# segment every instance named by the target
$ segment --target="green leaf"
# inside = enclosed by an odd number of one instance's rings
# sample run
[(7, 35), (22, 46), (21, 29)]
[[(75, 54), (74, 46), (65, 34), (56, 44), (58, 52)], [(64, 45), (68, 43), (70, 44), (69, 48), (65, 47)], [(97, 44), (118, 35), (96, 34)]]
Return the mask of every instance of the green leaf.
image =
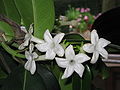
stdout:
[(72, 41), (77, 40), (75, 41), (80, 41), (85, 40), (80, 34), (76, 34), (75, 33), (71, 34), (67, 34), (64, 36), (64, 40), (65, 39), (69, 41), (71, 40)]
[(0, 14), (2, 15), (6, 15), (5, 7), (3, 1), (4, 0), (0, 0)]
[(53, 1), (55, 0), (32, 0), (33, 7), (34, 19), (34, 35), (37, 37), (42, 39), (45, 31), (47, 30), (45, 29), (49, 29), (51, 31), (53, 28), (55, 16), (54, 9), (54, 5)]
[(60, 84), (61, 90), (72, 90), (72, 82), (71, 77), (66, 79), (61, 79), (61, 78), (63, 74), (63, 72), (61, 72), (61, 74), (59, 78), (59, 82)]
[(32, 22), (33, 24), (33, 13), (32, 0), (14, 0), (17, 8), (21, 16), (21, 19), (23, 20), (23, 24), (27, 27), (27, 30)]
[(37, 71), (38, 73), (42, 78), (47, 90), (60, 90), (60, 87), (58, 82), (56, 78), (53, 74), (54, 73), (51, 73), (48, 69), (43, 67), (39, 65), (37, 65)]
[(0, 32), (4, 33), (6, 37), (4, 37), (8, 40), (6, 41), (10, 41), (14, 36), (14, 33), (12, 27), (8, 24), (2, 21), (0, 21)]
[(14, 0), (3, 0), (5, 7), (5, 12), (6, 10), (7, 17), (19, 24), (20, 24), (21, 20), (20, 15), (15, 5)]
[(33, 75), (31, 75), (31, 73), (27, 71), (22, 67), (18, 67), (15, 71), (10, 74), (7, 79), (4, 80), (2, 84), (2, 90), (47, 90), (41, 76), (37, 73), (36, 73)]
[(78, 74), (74, 74), (72, 84), (73, 90), (91, 90), (91, 85), (92, 81), (91, 83), (92, 79), (91, 71), (89, 67), (89, 66), (86, 65), (85, 70), (83, 74), (83, 76), (81, 79)]

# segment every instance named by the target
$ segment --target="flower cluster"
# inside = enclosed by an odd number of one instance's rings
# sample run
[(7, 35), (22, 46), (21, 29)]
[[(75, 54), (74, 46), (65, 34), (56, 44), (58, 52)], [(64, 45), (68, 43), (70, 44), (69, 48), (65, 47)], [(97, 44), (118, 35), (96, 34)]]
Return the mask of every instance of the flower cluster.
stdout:
[[(98, 16), (100, 16), (100, 13), (97, 15), (96, 16), (90, 13), (90, 8), (76, 8), (70, 7), (69, 10), (67, 10), (65, 15), (63, 16), (64, 15), (60, 15), (59, 19), (57, 19), (59, 23), (59, 27), (61, 27), (60, 30), (61, 32), (71, 32), (80, 33), (81, 35), (81, 36), (85, 37), (85, 40), (86, 38), (88, 41), (89, 37), (88, 38), (87, 36), (89, 36), (90, 32), (89, 30), (90, 30), (93, 23)], [(66, 31), (66, 28), (68, 28), (67, 30), (69, 31)], [(63, 30), (64, 29), (65, 29), (64, 31)], [(86, 36), (86, 34), (88, 35)], [(62, 28), (62, 31), (61, 29)]]
[[(65, 34), (64, 33), (60, 33), (53, 37), (52, 36), (49, 31), (50, 30), (46, 30), (44, 34), (44, 40), (39, 39), (35, 37), (32, 35), (33, 31), (33, 29), (31, 25), (29, 31), (28, 31), (23, 27), (21, 27), (24, 32), (26, 33), (24, 41), (19, 47), (19, 49), (24, 49), (27, 45), (29, 48), (28, 52), (26, 49), (25, 54), (25, 56), (28, 61), (25, 64), (24, 68), (32, 73), (30, 74), (34, 74), (36, 70), (36, 66), (35, 61), (38, 61), (55, 60), (59, 67), (64, 68), (65, 68), (64, 75), (63, 73), (62, 79), (64, 79), (69, 77), (73, 74), (74, 70), (81, 78), (82, 76), (85, 68), (83, 64), (83, 63), (89, 60), (91, 64), (92, 63), (93, 64), (97, 62), (99, 55), (100, 54), (103, 58), (107, 58), (108, 57), (108, 53), (107, 52), (104, 48), (106, 46), (109, 44), (110, 44), (110, 42), (102, 38), (99, 39), (99, 37), (96, 30), (93, 30), (91, 33), (91, 43), (87, 43), (82, 46), (82, 49), (86, 52), (81, 52), (77, 54), (76, 55), (75, 51), (73, 47), (74, 47), (73, 45), (69, 45), (65, 48), (59, 43), (61, 43), (63, 38)], [(91, 59), (87, 54), (88, 53), (93, 53), (93, 55)], [(41, 53), (45, 53), (43, 54), (41, 56)], [(34, 50), (35, 48), (36, 50)], [(35, 51), (37, 50), (37, 52)]]

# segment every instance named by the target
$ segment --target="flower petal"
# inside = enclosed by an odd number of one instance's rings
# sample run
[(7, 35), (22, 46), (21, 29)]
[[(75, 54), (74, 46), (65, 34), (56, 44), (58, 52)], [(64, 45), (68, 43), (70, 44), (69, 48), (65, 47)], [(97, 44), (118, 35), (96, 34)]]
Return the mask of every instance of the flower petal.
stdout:
[(74, 67), (75, 72), (81, 77), (82, 77), (84, 70), (85, 69), (83, 65), (81, 64), (76, 64)]
[(66, 48), (65, 53), (65, 55), (67, 60), (73, 60), (74, 56), (75, 58), (75, 53), (73, 49), (73, 47), (74, 46), (70, 45)]
[(31, 61), (28, 60), (25, 64), (24, 67), (26, 70), (30, 71), (31, 65)]
[(94, 52), (90, 63), (92, 63), (93, 64), (97, 62), (95, 61), (97, 61), (99, 57), (99, 53), (97, 52), (98, 51)]
[(46, 61), (45, 56), (46, 55), (40, 55), (42, 56), (38, 56), (37, 60), (36, 58), (35, 61)]
[(99, 51), (100, 55), (106, 59), (108, 58), (108, 52), (103, 48), (99, 49)]
[(27, 60), (32, 60), (32, 58), (31, 54), (27, 51), (25, 51), (25, 56)]
[(32, 34), (33, 32), (33, 24), (31, 24), (29, 28), (29, 34)]
[(63, 75), (62, 78), (63, 79), (67, 78), (71, 76), (73, 74), (74, 70), (73, 66), (68, 66), (65, 70)]
[(58, 56), (62, 57), (64, 55), (64, 51), (63, 47), (59, 44), (55, 47), (55, 51)]
[(48, 43), (43, 43), (41, 44), (36, 44), (35, 46), (38, 50), (42, 52), (46, 52), (49, 48), (50, 47)]
[(24, 42), (24, 46), (28, 46), (29, 42), (30, 39), (26, 39)]
[(81, 54), (77, 54), (74, 59), (76, 61), (78, 62), (76, 63), (82, 63), (89, 60), (91, 58), (89, 57), (85, 54), (83, 53), (79, 53)]
[(45, 58), (48, 59), (53, 60), (55, 58), (56, 54), (52, 49), (49, 49), (46, 53)]
[(36, 59), (38, 56), (39, 55), (35, 52), (31, 53), (33, 54), (33, 59)]
[(83, 48), (83, 50), (89, 53), (95, 52), (94, 51), (94, 45), (92, 44), (87, 43), (89, 44), (84, 44), (82, 48)]
[(91, 43), (95, 45), (97, 43), (99, 39), (99, 37), (96, 30), (92, 30), (91, 35)]
[(32, 43), (30, 43), (29, 50), (31, 54), (34, 48), (34, 44)]
[(53, 41), (53, 39), (49, 31), (50, 30), (46, 30), (46, 32), (44, 34), (44, 40), (49, 43), (52, 43)]
[(30, 70), (31, 74), (34, 74), (36, 70), (36, 65), (34, 60), (32, 60)]
[(42, 40), (36, 37), (32, 36), (31, 38), (31, 42), (32, 41), (39, 44), (44, 43), (45, 43), (44, 40)]
[(54, 39), (55, 44), (59, 44), (63, 38), (65, 34), (63, 33), (59, 33), (61, 34), (57, 34), (54, 38), (53, 41)]
[(17, 48), (20, 50), (24, 49), (25, 47), (24, 48), (24, 43), (23, 43)]
[(99, 46), (104, 47), (111, 43), (111, 42), (103, 38), (100, 38), (98, 44)]
[(22, 26), (20, 27), (23, 32), (28, 33), (25, 27), (26, 26)]
[(58, 57), (55, 58), (57, 63), (59, 67), (66, 68), (68, 66), (69, 62), (69, 61), (63, 58), (56, 58)]

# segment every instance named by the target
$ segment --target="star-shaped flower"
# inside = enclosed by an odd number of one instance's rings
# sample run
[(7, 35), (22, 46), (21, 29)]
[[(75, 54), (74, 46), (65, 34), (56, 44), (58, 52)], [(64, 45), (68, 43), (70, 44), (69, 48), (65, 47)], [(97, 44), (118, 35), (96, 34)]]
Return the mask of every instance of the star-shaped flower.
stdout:
[(30, 74), (34, 74), (36, 70), (36, 68), (35, 59), (39, 57), (38, 56), (36, 52), (32, 52), (34, 48), (34, 45), (31, 43), (29, 47), (29, 51), (25, 51), (25, 56), (28, 61), (26, 62), (24, 67), (26, 67), (24, 68), (32, 73)]
[(44, 34), (44, 43), (39, 43), (34, 46), (38, 49), (38, 50), (42, 52), (46, 52), (45, 57), (47, 59), (51, 59), (51, 60), (55, 58), (56, 54), (59, 56), (63, 56), (64, 55), (64, 51), (63, 47), (59, 44), (63, 38), (65, 34), (63, 33), (57, 34), (53, 39), (52, 37), (49, 31), (50, 30), (46, 30), (46, 32)]
[(111, 43), (109, 42), (111, 41), (105, 40), (107, 39), (101, 38), (99, 40), (99, 37), (96, 30), (93, 30), (91, 33), (91, 45), (90, 43), (86, 44), (83, 46), (83, 50), (89, 53), (93, 53), (93, 55), (91, 61), (92, 64), (96, 63), (97, 59), (98, 61), (99, 54), (106, 59), (108, 58), (108, 52), (103, 48), (106, 46)]
[(24, 42), (20, 45), (18, 49), (21, 50), (25, 48), (27, 46), (28, 46), (30, 41), (36, 42), (43, 43), (43, 40), (40, 40), (32, 35), (33, 31), (33, 26), (32, 25), (34, 24), (31, 24), (29, 29), (28, 32), (24, 26), (21, 26), (21, 30), (26, 33), (24, 40)]
[(91, 58), (89, 57), (85, 54), (84, 53), (80, 53), (76, 55), (75, 54), (74, 49), (73, 51), (73, 47), (74, 46), (70, 45), (66, 48), (65, 53), (65, 57), (67, 58), (56, 58), (58, 57), (55, 58), (58, 65), (59, 66), (63, 68), (66, 68), (64, 73), (62, 77), (62, 79), (70, 77), (75, 70), (76, 74), (77, 72), (79, 76), (82, 77), (84, 70), (85, 69), (83, 65), (81, 64), (84, 62), (89, 60)]

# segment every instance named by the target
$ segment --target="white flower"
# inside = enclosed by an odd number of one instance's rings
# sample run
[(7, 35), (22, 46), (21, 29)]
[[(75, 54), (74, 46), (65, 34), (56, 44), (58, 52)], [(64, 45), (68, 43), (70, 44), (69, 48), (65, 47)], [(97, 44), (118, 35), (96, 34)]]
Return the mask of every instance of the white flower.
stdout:
[(29, 51), (25, 51), (25, 56), (28, 61), (26, 62), (24, 67), (26, 67), (24, 68), (32, 73), (30, 74), (34, 74), (36, 70), (36, 67), (35, 60), (38, 56), (36, 52), (32, 52), (34, 48), (34, 45), (31, 43), (29, 47)]
[(35, 45), (38, 50), (42, 52), (46, 52), (45, 57), (47, 59), (51, 59), (51, 60), (55, 58), (56, 54), (59, 56), (63, 56), (64, 55), (64, 51), (63, 47), (59, 44), (63, 38), (64, 37), (64, 33), (57, 34), (53, 39), (49, 31), (50, 30), (45, 30), (47, 31), (44, 33), (44, 41), (45, 39), (44, 43), (39, 43)]
[(36, 42), (43, 43), (43, 40), (40, 40), (32, 35), (33, 31), (33, 26), (32, 25), (34, 24), (31, 24), (29, 29), (28, 32), (24, 26), (21, 26), (21, 30), (26, 33), (24, 40), (24, 42), (20, 45), (18, 49), (21, 50), (25, 48), (27, 45), (28, 47), (29, 42), (31, 41)]
[(62, 77), (62, 79), (70, 77), (74, 71), (79, 74), (80, 77), (82, 77), (83, 73), (85, 68), (84, 67), (81, 63), (82, 63), (89, 60), (91, 58), (89, 57), (85, 54), (84, 53), (80, 53), (76, 55), (75, 54), (74, 49), (73, 51), (73, 47), (74, 46), (70, 45), (66, 48), (65, 53), (65, 57), (67, 58), (56, 58), (58, 57), (55, 58), (58, 65), (59, 66), (63, 68), (66, 68), (64, 73)]
[(107, 59), (108, 57), (108, 52), (103, 48), (106, 46), (111, 43), (109, 42), (111, 41), (105, 40), (107, 39), (101, 38), (99, 39), (98, 35), (96, 30), (93, 30), (91, 33), (91, 45), (90, 43), (86, 44), (83, 46), (83, 50), (89, 53), (93, 53), (93, 55), (91, 61), (92, 64), (96, 63), (97, 59), (98, 61), (99, 54), (103, 57)]

